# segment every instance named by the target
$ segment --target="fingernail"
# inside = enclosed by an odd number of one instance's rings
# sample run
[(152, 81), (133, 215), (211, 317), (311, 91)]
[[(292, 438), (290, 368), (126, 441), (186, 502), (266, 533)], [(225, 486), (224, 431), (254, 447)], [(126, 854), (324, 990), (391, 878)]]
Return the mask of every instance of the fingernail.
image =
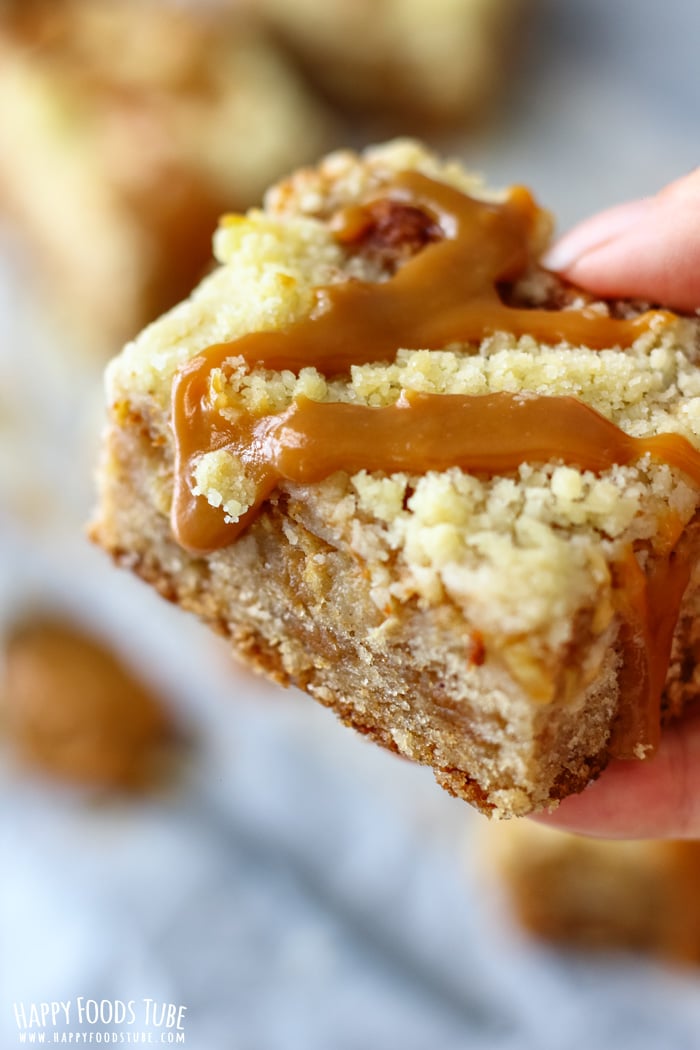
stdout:
[(542, 259), (543, 266), (547, 269), (556, 272), (562, 272), (570, 268), (591, 245), (577, 239), (574, 232), (557, 242), (545, 253)]
[(542, 258), (543, 265), (549, 270), (560, 272), (570, 269), (582, 256), (621, 235), (644, 219), (653, 205), (653, 199), (647, 198), (618, 206), (600, 214), (576, 226), (549, 249)]

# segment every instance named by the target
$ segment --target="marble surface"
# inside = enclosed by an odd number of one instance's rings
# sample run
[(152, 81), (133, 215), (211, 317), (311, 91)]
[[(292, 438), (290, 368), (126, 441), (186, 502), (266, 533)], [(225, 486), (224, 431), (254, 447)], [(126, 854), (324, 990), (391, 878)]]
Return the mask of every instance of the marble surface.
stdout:
[[(139, 805), (85, 798), (3, 767), (0, 784), (0, 1046), (18, 1046), (13, 1002), (152, 999), (186, 1005), (186, 1046), (200, 1050), (349, 1050), (369, 1046), (577, 1050), (590, 1047), (694, 1050), (700, 1030), (700, 976), (625, 957), (582, 957), (531, 944), (513, 925), (476, 851), (480, 818), (436, 788), (429, 773), (382, 753), (336, 725), (332, 717), (297, 694), (280, 692), (232, 668), (217, 641), (126, 576), (111, 577), (97, 553), (65, 545), (60, 571), (34, 542), (33, 572), (50, 604), (59, 605), (71, 587), (70, 612), (118, 640), (133, 661), (148, 666), (198, 740), (195, 751), (170, 790)], [(2, 546), (23, 558), (27, 541), (5, 529)], [(81, 588), (70, 583), (77, 569), (85, 573)]]
[[(0, 621), (31, 605), (62, 608), (104, 634), (163, 689), (196, 743), (175, 784), (142, 804), (91, 799), (20, 773), (10, 762), (0, 763), (0, 1048), (19, 1046), (13, 1003), (89, 1000), (157, 1000), (186, 1006), (184, 1045), (191, 1050), (357, 1050), (369, 1047), (458, 1050), (695, 1049), (700, 1046), (700, 976), (629, 958), (584, 958), (534, 945), (514, 928), (478, 857), (479, 817), (435, 787), (430, 773), (382, 753), (336, 724), (332, 716), (298, 694), (281, 692), (231, 666), (222, 644), (125, 574), (119, 573), (81, 537), (80, 524), (88, 513), (99, 398), (99, 369), (85, 360), (56, 357), (56, 338), (35, 308), (17, 245), (3, 236), (0, 291)], [(696, 164), (700, 82), (695, 69), (700, 10), (678, 0), (659, 5), (647, 0), (542, 0), (532, 6), (524, 48), (501, 119), (488, 129), (447, 144), (494, 182), (527, 181), (567, 225), (595, 208), (650, 191)], [(31, 406), (42, 427), (30, 427), (24, 375), (27, 359), (37, 362), (46, 378)], [(113, 1027), (120, 1035), (147, 1029), (158, 1043), (162, 1029), (140, 1024)], [(81, 1030), (73, 1018), (56, 1033)]]

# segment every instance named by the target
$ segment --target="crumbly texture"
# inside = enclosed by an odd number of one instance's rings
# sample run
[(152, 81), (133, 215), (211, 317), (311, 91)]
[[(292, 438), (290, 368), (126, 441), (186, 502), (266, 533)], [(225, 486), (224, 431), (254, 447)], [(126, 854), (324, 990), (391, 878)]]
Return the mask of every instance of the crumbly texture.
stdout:
[(500, 877), (516, 918), (528, 931), (545, 940), (582, 949), (627, 949), (652, 953), (681, 962), (700, 963), (700, 906), (696, 887), (700, 873), (700, 843), (687, 841), (616, 841), (585, 838), (547, 828), (530, 821), (512, 821), (508, 825), (486, 825), (477, 840), (485, 877), (492, 881), (494, 871)]
[(111, 650), (76, 625), (61, 620), (34, 618), (12, 629), (4, 642), (0, 683), (0, 737), (18, 760), (42, 774), (64, 782), (107, 791), (142, 791), (161, 780), (177, 751), (178, 733), (165, 704), (135, 676)]
[[(647, 572), (655, 566), (659, 528), (671, 508), (696, 548), (698, 490), (676, 471), (648, 459), (596, 475), (557, 463), (523, 465), (513, 477), (476, 478), (456, 468), (422, 475), (338, 474), (314, 486), (282, 484), (240, 541), (205, 558), (192, 557), (174, 543), (168, 518), (172, 496), (171, 383), (177, 367), (205, 348), (252, 331), (277, 328), (310, 312), (316, 287), (355, 277), (378, 281), (387, 277), (387, 252), (349, 252), (335, 241), (329, 223), (339, 208), (379, 189), (397, 172), (415, 168), (475, 195), (498, 199), (477, 180), (411, 142), (397, 142), (363, 154), (334, 153), (315, 170), (303, 171), (269, 192), (265, 209), (221, 224), (214, 243), (221, 266), (182, 304), (142, 334), (109, 366), (107, 384), (111, 413), (101, 477), (101, 502), (93, 533), (107, 549), (171, 597), (231, 635), (237, 651), (277, 679), (304, 687), (348, 722), (393, 750), (433, 767), (441, 784), (490, 812), (507, 815), (529, 812), (583, 787), (608, 761), (610, 730), (620, 706), (621, 623), (614, 611), (612, 564), (632, 542)], [(646, 333), (628, 350), (543, 345), (500, 332), (476, 346), (437, 352), (404, 346), (393, 363), (355, 367), (348, 378), (329, 381), (309, 367), (298, 375), (247, 369), (239, 359), (210, 377), (210, 397), (224, 414), (241, 406), (277, 412), (301, 392), (315, 400), (387, 406), (402, 390), (478, 394), (503, 390), (575, 395), (634, 436), (673, 431), (699, 444), (700, 405), (695, 322), (679, 318)], [(228, 453), (202, 456), (191, 487), (233, 521), (251, 502), (250, 479)], [(695, 689), (695, 669), (684, 657), (694, 637), (697, 571), (685, 595), (666, 692), (666, 706), (678, 711)], [(535, 268), (511, 292), (518, 299), (575, 307), (582, 297)], [(533, 252), (546, 244), (548, 223), (533, 233)], [(634, 312), (634, 304), (597, 304), (599, 311)]]
[(481, 115), (506, 77), (509, 46), (519, 22), (521, 5), (515, 0), (330, 0), (322, 5), (313, 0), (246, 0), (253, 13), (270, 26), (303, 64), (312, 80), (332, 99), (347, 108), (358, 109), (387, 124), (401, 117), (402, 127), (452, 122)]
[(214, 9), (199, 12), (170, 8), (151, 0), (127, 0), (103, 4), (87, 0), (8, 0), (0, 15), (0, 207), (11, 216), (33, 246), (37, 275), (69, 331), (97, 350), (112, 354), (145, 324), (186, 295), (211, 263), (211, 236), (221, 213), (250, 206), (282, 171), (313, 156), (327, 143), (328, 124), (322, 105), (314, 100), (280, 52), (255, 28)]

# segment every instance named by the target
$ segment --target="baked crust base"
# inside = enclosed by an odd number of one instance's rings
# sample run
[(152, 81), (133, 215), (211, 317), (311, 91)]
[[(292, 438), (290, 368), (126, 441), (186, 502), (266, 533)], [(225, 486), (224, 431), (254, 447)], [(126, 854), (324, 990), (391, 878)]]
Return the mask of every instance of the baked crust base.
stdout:
[(700, 963), (700, 909), (696, 884), (700, 871), (700, 843), (688, 841), (627, 841), (597, 840), (568, 834), (528, 821), (516, 821), (505, 827), (484, 827), (479, 838), (480, 856), (486, 860), (486, 875), (492, 883), (494, 867), (502, 880), (518, 921), (530, 932), (543, 940), (588, 950), (624, 949), (647, 952), (685, 963)]
[[(249, 665), (283, 685), (299, 687), (336, 712), (340, 719), (387, 749), (432, 767), (440, 786), (489, 814), (507, 817), (540, 810), (585, 787), (608, 763), (610, 732), (619, 709), (618, 671), (621, 663), (617, 619), (603, 635), (594, 636), (584, 611), (579, 619), (573, 648), (600, 646), (599, 670), (591, 684), (565, 701), (532, 701), (495, 660), (478, 663), (473, 642), (474, 632), (461, 610), (449, 600), (426, 608), (415, 600), (385, 614), (375, 606), (359, 560), (347, 546), (334, 546), (313, 531), (302, 504), (289, 492), (278, 492), (239, 542), (205, 557), (192, 557), (173, 541), (167, 514), (169, 468), (161, 442), (152, 440), (147, 422), (135, 415), (109, 431), (105, 446), (100, 513), (90, 533), (121, 565), (130, 568), (170, 600), (197, 614), (218, 632), (229, 636), (235, 653)], [(695, 651), (700, 646), (696, 584), (690, 583), (679, 620), (664, 702), (664, 718), (678, 713), (697, 689)]]

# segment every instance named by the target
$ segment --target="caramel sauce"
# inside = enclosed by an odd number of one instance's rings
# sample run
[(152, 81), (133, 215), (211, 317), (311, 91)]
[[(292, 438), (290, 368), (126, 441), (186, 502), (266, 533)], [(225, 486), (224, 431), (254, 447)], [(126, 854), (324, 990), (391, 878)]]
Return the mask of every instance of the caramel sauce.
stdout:
[(700, 961), (700, 896), (697, 891), (700, 874), (700, 841), (679, 840), (665, 843), (665, 875), (669, 885), (664, 895), (666, 906), (662, 914), (667, 920), (661, 924), (659, 948), (670, 958), (696, 964)]
[(618, 711), (610, 742), (610, 750), (618, 758), (640, 757), (639, 749), (652, 754), (659, 742), (661, 726), (660, 709), (662, 695), (668, 670), (673, 636), (681, 603), (692, 569), (691, 553), (682, 537), (673, 549), (654, 558), (648, 575), (641, 567), (631, 546), (613, 567), (615, 582), (613, 593), (616, 610), (622, 622), (621, 637), (623, 652), (623, 665), (619, 674), (620, 692), (625, 701)]
[[(512, 473), (524, 462), (546, 462), (555, 459), (595, 472), (634, 462), (647, 454), (686, 472), (700, 486), (700, 455), (685, 438), (671, 434), (635, 439), (575, 398), (503, 393), (475, 396), (419, 394), (404, 391), (395, 405), (378, 409), (349, 403), (317, 403), (301, 397), (282, 413), (260, 417), (241, 411), (235, 424), (225, 419), (209, 404), (209, 375), (231, 358), (243, 358), (251, 368), (298, 371), (311, 364), (327, 377), (347, 373), (353, 365), (394, 360), (400, 347), (439, 349), (455, 344), (476, 344), (494, 331), (529, 334), (544, 344), (565, 341), (597, 349), (630, 346), (658, 313), (625, 320), (603, 316), (589, 307), (561, 311), (512, 307), (501, 300), (497, 286), (517, 279), (527, 269), (538, 210), (528, 191), (517, 187), (502, 204), (477, 200), (414, 171), (398, 175), (382, 196), (405, 210), (422, 209), (432, 223), (424, 231), (411, 219), (412, 238), (421, 238), (420, 249), (385, 281), (351, 280), (317, 289), (310, 316), (281, 330), (256, 332), (206, 350), (181, 368), (174, 381), (172, 414), (176, 448), (173, 530), (180, 545), (195, 553), (210, 552), (236, 540), (282, 480), (312, 484), (339, 470), (423, 473), (455, 466), (487, 475)], [(660, 697), (666, 674), (672, 634), (690, 567), (683, 550), (671, 552), (647, 578), (631, 550), (615, 568), (617, 610), (624, 623), (625, 677), (634, 701), (619, 714), (614, 743), (616, 754), (627, 755), (640, 743), (653, 749), (658, 734)], [(225, 448), (240, 460), (257, 490), (252, 505), (236, 524), (226, 523), (222, 510), (191, 494), (191, 474), (202, 453)], [(332, 226), (339, 242), (351, 246), (365, 231), (376, 203), (345, 209)]]
[(236, 539), (280, 482), (315, 483), (340, 470), (353, 474), (361, 470), (420, 474), (456, 466), (470, 472), (491, 475), (512, 473), (524, 462), (545, 462), (556, 457), (583, 470), (601, 472), (615, 465), (627, 465), (648, 454), (687, 472), (700, 486), (700, 455), (687, 440), (677, 435), (660, 435), (642, 439), (631, 437), (577, 398), (501, 393), (481, 395), (436, 395), (404, 391), (396, 404), (381, 409), (349, 403), (319, 403), (301, 396), (280, 414), (257, 417), (243, 415), (237, 426), (223, 420), (220, 427), (193, 418), (191, 427), (181, 437), (184, 449), (227, 448), (243, 463), (247, 474), (256, 480), (256, 500), (239, 522), (225, 524), (220, 508), (203, 515), (204, 501), (185, 498), (177, 510), (177, 541), (194, 552), (209, 552)]
[[(405, 211), (421, 209), (443, 233), (439, 240), (432, 229), (421, 238), (427, 243), (388, 280), (381, 282), (347, 281), (315, 290), (315, 306), (308, 317), (281, 330), (251, 333), (231, 342), (212, 346), (180, 369), (173, 385), (173, 421), (176, 449), (176, 486), (173, 513), (174, 535), (185, 548), (201, 553), (233, 541), (237, 530), (224, 524), (223, 514), (189, 492), (193, 464), (202, 453), (234, 444), (245, 458), (248, 471), (259, 476), (258, 504), (272, 489), (266, 486), (270, 474), (248, 440), (257, 423), (244, 415), (235, 429), (207, 404), (209, 374), (232, 357), (242, 357), (252, 367), (296, 371), (311, 364), (327, 376), (347, 373), (353, 365), (394, 360), (399, 347), (439, 349), (454, 343), (479, 343), (485, 335), (501, 329), (518, 335), (529, 333), (542, 342), (570, 341), (595, 348), (630, 345), (649, 325), (652, 314), (625, 321), (602, 316), (589, 308), (565, 311), (515, 308), (502, 303), (496, 286), (522, 275), (530, 260), (530, 242), (539, 211), (527, 189), (515, 188), (504, 202), (496, 204), (473, 199), (453, 188), (413, 171), (399, 174), (383, 195)], [(350, 246), (363, 234), (376, 203), (346, 208), (333, 222), (336, 238)], [(541, 455), (545, 461), (558, 454), (558, 439)], [(414, 471), (419, 466), (418, 446), (413, 442)], [(499, 426), (498, 419), (491, 425), (488, 441)], [(411, 223), (411, 238), (415, 237), (416, 222)], [(253, 515), (243, 518), (244, 527)]]
[[(518, 336), (529, 334), (543, 343), (569, 342), (599, 349), (614, 346), (628, 346), (647, 329), (654, 314), (646, 314), (631, 320), (611, 319), (588, 307), (565, 311), (515, 308), (502, 303), (496, 285), (518, 278), (530, 262), (530, 241), (539, 211), (527, 190), (516, 187), (506, 201), (498, 205), (476, 200), (416, 172), (399, 174), (387, 193), (400, 202), (424, 209), (440, 226), (444, 237), (428, 244), (383, 283), (350, 280), (316, 289), (314, 307), (308, 317), (282, 330), (250, 333), (232, 342), (213, 346), (191, 361), (178, 380), (175, 402), (176, 420), (184, 392), (180, 388), (196, 382), (232, 357), (243, 357), (251, 367), (297, 371), (311, 364), (326, 376), (346, 374), (353, 365), (394, 360), (399, 347), (440, 349), (455, 343), (477, 343), (495, 331), (506, 331)], [(351, 243), (358, 235), (365, 221), (362, 207), (347, 208), (333, 227), (338, 241)]]

